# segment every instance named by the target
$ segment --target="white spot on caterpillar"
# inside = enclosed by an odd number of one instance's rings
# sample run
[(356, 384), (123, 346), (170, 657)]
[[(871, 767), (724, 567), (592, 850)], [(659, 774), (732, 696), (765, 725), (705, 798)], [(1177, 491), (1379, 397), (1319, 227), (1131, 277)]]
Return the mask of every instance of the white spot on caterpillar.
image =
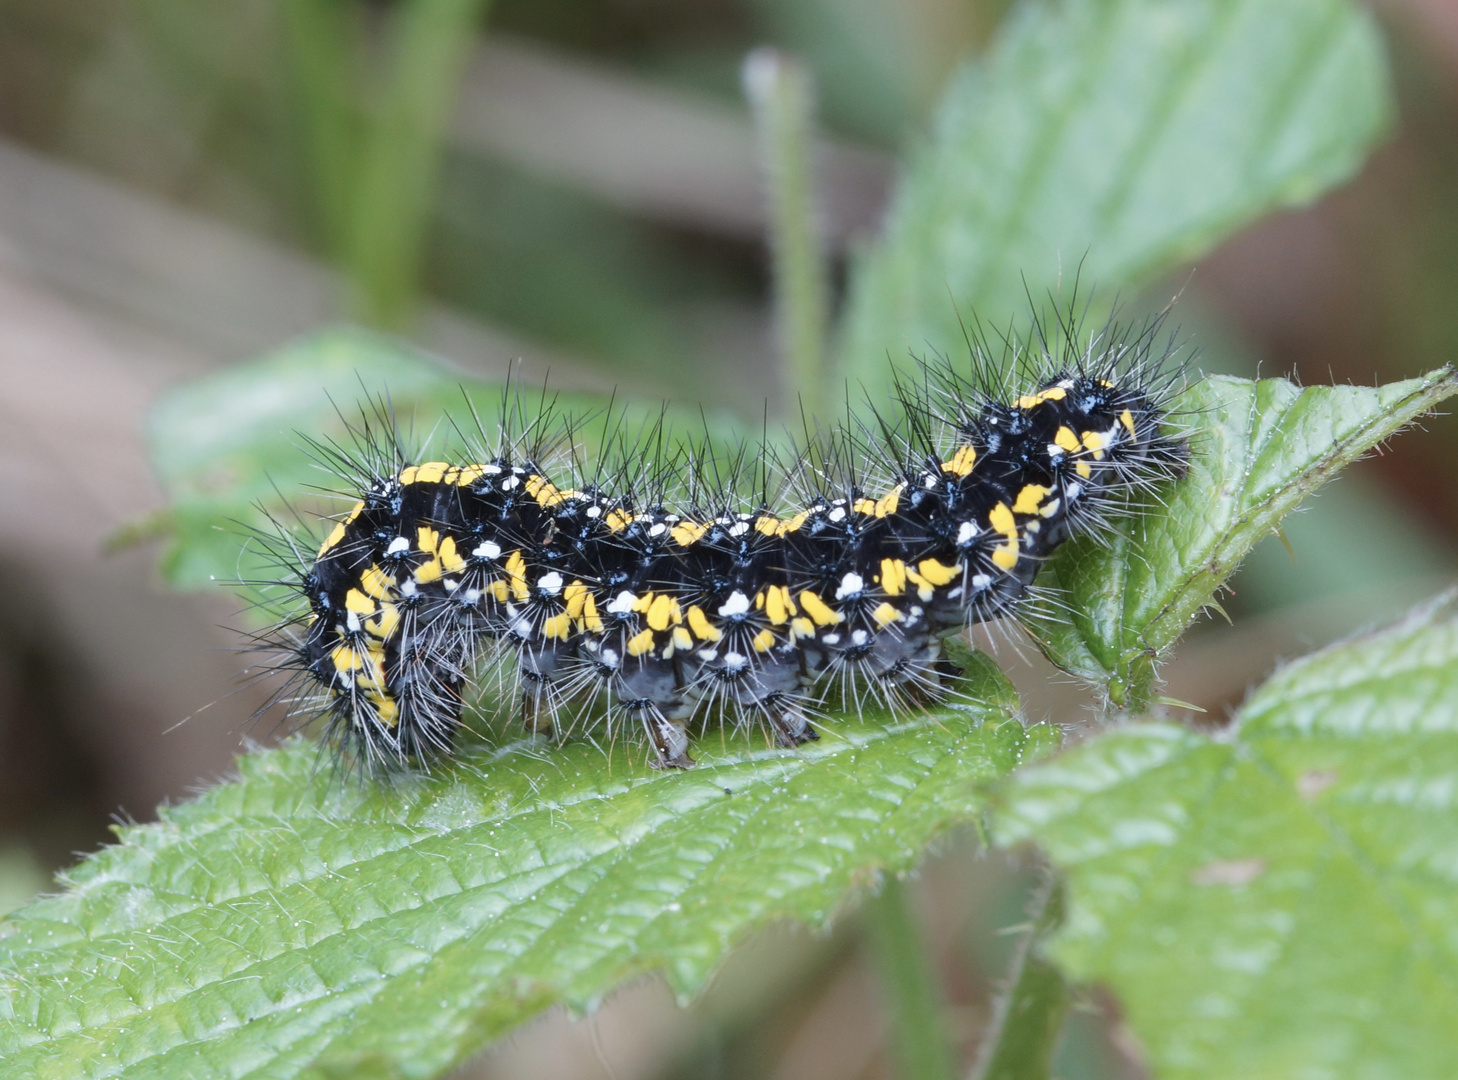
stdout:
[(719, 657), (717, 649), (711, 648), (699, 650), (697, 654), (700, 659), (706, 662), (711, 662)]
[(865, 629), (857, 629), (852, 634), (852, 643), (857, 646), (865, 644), (869, 640), (869, 635)]
[(726, 602), (717, 609), (720, 617), (730, 618), (747, 613), (750, 607), (749, 597), (744, 593), (737, 590), (731, 594)]
[(661, 522), (653, 525), (649, 530), (650, 537), (657, 537), (661, 536), (667, 532), (668, 528), (666, 524)]
[(386, 554), (392, 556), (401, 554), (409, 551), (411, 545), (409, 541), (406, 537), (401, 536), (396, 538), (391, 541), (386, 550)]
[(460, 583), (457, 579), (445, 578), (441, 581), (443, 586), (448, 593), (452, 593), (459, 587)]
[(483, 466), (483, 475), (494, 476), (498, 475), (503, 471), (501, 467), (493, 464), (490, 464)]
[(957, 546), (965, 546), (970, 543), (973, 539), (979, 535), (980, 531), (974, 522), (963, 522), (959, 527), (956, 539)]
[(346, 614), (346, 621), (347, 629), (352, 633), (358, 633), (362, 627), (357, 613), (349, 610)]
[(822, 635), (821, 640), (828, 644), (838, 644), (841, 639), (841, 635), (836, 633)]
[(861, 576), (853, 572), (845, 574), (840, 585), (835, 594), (837, 600), (845, 599), (846, 597), (859, 595), (864, 589), (864, 582)]
[(738, 538), (748, 532), (750, 527), (747, 522), (741, 521), (731, 526), (728, 531), (730, 536)]
[(560, 573), (554, 571), (544, 575), (537, 581), (537, 588), (548, 595), (557, 595), (561, 591), (563, 584), (563, 579)]
[(502, 550), (498, 544), (488, 540), (484, 541), (475, 548), (472, 553), (474, 557), (490, 560), (496, 560), (500, 555)]
[(743, 655), (735, 652), (730, 652), (725, 654), (724, 659), (724, 666), (730, 670), (738, 670), (744, 667), (747, 662), (747, 658)]
[(981, 590), (987, 588), (991, 583), (991, 577), (986, 574), (977, 574), (972, 579), (972, 584), (974, 589)]
[(623, 590), (605, 607), (610, 614), (623, 615), (631, 614), (636, 600), (635, 594), (628, 590)]
[(589, 518), (597, 518), (601, 516), (603, 512), (601, 507), (597, 505), (593, 505), (587, 509), (586, 514)]

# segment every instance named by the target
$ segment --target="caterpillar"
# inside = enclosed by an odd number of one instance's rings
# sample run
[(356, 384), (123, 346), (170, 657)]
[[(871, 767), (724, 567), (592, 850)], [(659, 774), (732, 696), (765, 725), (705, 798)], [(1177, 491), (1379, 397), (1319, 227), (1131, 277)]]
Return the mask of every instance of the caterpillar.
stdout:
[(1162, 334), (1163, 315), (1129, 327), (1112, 321), (1085, 337), (1073, 318), (1002, 337), (1000, 349), (976, 334), (966, 370), (936, 358), (896, 383), (889, 417), (807, 438), (787, 455), (757, 444), (725, 459), (703, 442), (680, 456), (661, 451), (663, 431), (623, 441), (591, 471), (552, 448), (574, 442), (575, 425), (544, 420), (515, 437), (505, 419), (469, 460), (412, 461), (390, 423), (357, 428), (355, 447), (318, 446), (329, 467), (350, 478), (352, 505), (288, 584), (305, 603), (268, 638), (293, 678), (280, 696), (328, 716), (328, 739), (351, 761), (393, 766), (449, 753), (461, 724), (466, 687), (491, 655), (515, 653), (521, 718), (531, 731), (557, 731), (569, 705), (606, 696), (608, 720), (642, 728), (660, 768), (691, 767), (689, 722), (700, 715), (758, 719), (783, 747), (818, 738), (812, 717), (833, 687), (866, 689), (893, 705), (937, 696), (942, 640), (974, 623), (1015, 614), (1047, 558), (1072, 535), (1100, 531), (1131, 507), (1135, 493), (1181, 475), (1187, 454), (1184, 437), (1172, 429), (1171, 402), (1182, 375), (1175, 336)]

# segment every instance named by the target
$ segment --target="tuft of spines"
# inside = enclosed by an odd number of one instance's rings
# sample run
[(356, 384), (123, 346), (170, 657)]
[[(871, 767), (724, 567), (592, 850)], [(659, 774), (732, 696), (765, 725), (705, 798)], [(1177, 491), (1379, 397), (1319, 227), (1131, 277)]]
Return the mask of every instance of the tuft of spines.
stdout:
[[(1112, 321), (1085, 336), (1079, 319), (1059, 313), (1021, 335), (974, 333), (966, 367), (935, 357), (896, 385), (892, 408), (807, 438), (796, 448), (674, 440), (662, 419), (632, 431), (611, 411), (586, 421), (558, 416), (545, 398), (530, 416), (519, 395), (507, 395), (493, 432), (477, 416), (468, 460), (413, 462), (387, 408), (378, 402), (343, 442), (312, 443), (313, 453), (352, 502), (311, 557), (283, 532), (270, 543), (302, 608), (260, 638), (287, 677), (277, 696), (297, 715), (327, 717), (326, 743), (365, 768), (432, 760), (451, 751), (469, 682), (514, 656), (522, 721), (532, 731), (563, 734), (587, 723), (594, 702), (605, 701), (608, 728), (641, 728), (662, 767), (690, 767), (688, 725), (696, 715), (762, 724), (782, 746), (817, 738), (812, 721), (832, 693), (858, 705), (871, 696), (897, 708), (938, 695), (941, 640), (975, 622), (1015, 615), (1043, 563), (1069, 536), (1099, 532), (1134, 506), (1138, 495), (1183, 473), (1185, 440), (1171, 429), (1170, 403), (1185, 374), (1162, 316), (1131, 326)], [(601, 421), (600, 454), (588, 461), (578, 451), (585, 423)]]

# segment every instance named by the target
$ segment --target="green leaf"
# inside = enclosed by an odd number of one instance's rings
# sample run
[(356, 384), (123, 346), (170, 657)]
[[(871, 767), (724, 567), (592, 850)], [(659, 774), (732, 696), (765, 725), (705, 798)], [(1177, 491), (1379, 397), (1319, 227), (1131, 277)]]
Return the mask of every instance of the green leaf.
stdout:
[[(732, 946), (755, 927), (785, 916), (822, 924), (857, 890), (914, 865), (937, 834), (980, 815), (979, 786), (1058, 742), (1055, 728), (1025, 728), (999, 706), (978, 700), (894, 722), (884, 717), (828, 724), (821, 741), (797, 751), (766, 750), (759, 734), (709, 735), (697, 745), (698, 769), (665, 773), (647, 767), (631, 746), (604, 751), (581, 740), (544, 754), (530, 744), (467, 752), (447, 773), (387, 788), (349, 783), (318, 767), (316, 749), (302, 742), (241, 759), (242, 778), (163, 813), (159, 824), (119, 829), (120, 841), (71, 872), (64, 895), (33, 904), (0, 923), (0, 1056), (15, 1076), (163, 1078), (353, 1076), (363, 1064), (384, 1075), (434, 1077), (489, 1040), (558, 1001), (584, 1009), (632, 974), (662, 968), (680, 995), (696, 993)], [(990, 702), (1005, 692), (995, 679), (986, 688)]]
[[(289, 526), (313, 521), (310, 509), (332, 514), (348, 508), (349, 502), (321, 494), (346, 486), (307, 450), (304, 439), (339, 440), (346, 449), (353, 443), (344, 426), (370, 420), (373, 403), (385, 403), (408, 451), (440, 455), (476, 452), (493, 439), (507, 393), (505, 385), (460, 377), (398, 339), (354, 328), (331, 328), (301, 339), (273, 353), (172, 391), (154, 410), (149, 428), (152, 461), (169, 499), (172, 543), (162, 562), (164, 573), (175, 586), (198, 587), (278, 576), (281, 568), (264, 549), (244, 543), (250, 529), (270, 530), (270, 512)], [(550, 412), (556, 431), (569, 418), (583, 425), (577, 433), (583, 454), (590, 455), (608, 424), (585, 422), (611, 416), (613, 429), (631, 434), (661, 420), (670, 430), (732, 442), (738, 429), (722, 415), (639, 402), (613, 402), (605, 395), (531, 388), (512, 391), (513, 411), (525, 422)], [(318, 506), (298, 507), (313, 496)], [(477, 416), (487, 433), (478, 432)]]
[(1113, 731), (1017, 776), (994, 830), (1000, 843), (1036, 840), (1068, 874), (1069, 917), (1052, 950), (1075, 978), (1110, 984), (1160, 1078), (1362, 1077), (1375, 1079), (1449, 1076), (1458, 1057), (1458, 793), (1458, 606), (1451, 594), (1387, 630), (1325, 649), (1278, 672), (1241, 709), (1233, 735), (1215, 739), (1167, 724), (1134, 724)]
[(999, 326), (1027, 309), (1027, 292), (1039, 299), (1078, 270), (1108, 297), (1194, 258), (1243, 225), (1276, 208), (1304, 203), (1352, 175), (1389, 122), (1390, 108), (1381, 43), (1368, 13), (1345, 0), (1069, 0), (1024, 3), (1008, 21), (985, 58), (970, 65), (947, 94), (933, 137), (905, 170), (882, 243), (856, 268), (845, 332), (843, 370), (849, 379), (883, 385), (888, 357), (962, 347), (958, 308)]
[(1088, 537), (1064, 545), (1039, 582), (1057, 590), (1055, 600), (1035, 610), (1030, 621), (1050, 659), (1068, 671), (1104, 687), (1113, 703), (1138, 710), (1147, 704), (1158, 657), (1175, 642), (1256, 542), (1272, 532), (1281, 518), (1344, 467), (1458, 391), (1458, 372), (1444, 368), (1426, 376), (1377, 387), (1298, 387), (1285, 380), (1252, 381), (1213, 375), (1189, 388), (1175, 408), (1191, 421), (1189, 473), (1141, 514), (1123, 523), (1112, 539)]

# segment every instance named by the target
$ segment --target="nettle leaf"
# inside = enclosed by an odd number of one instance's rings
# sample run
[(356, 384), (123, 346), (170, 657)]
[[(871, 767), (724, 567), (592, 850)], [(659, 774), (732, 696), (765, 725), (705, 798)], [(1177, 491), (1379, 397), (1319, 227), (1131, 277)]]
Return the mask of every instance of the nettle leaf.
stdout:
[(1330, 647), (1282, 669), (1246, 702), (1229, 737), (1212, 738), (1168, 724), (1130, 724), (1018, 775), (994, 830), (1000, 843), (1036, 840), (1066, 873), (1070, 892), (1067, 922), (1051, 948), (1075, 978), (1111, 985), (1159, 1078), (1365, 1077), (1375, 1079), (1450, 1076), (1458, 1050), (1458, 785), (1458, 605), (1451, 594), (1381, 632)]
[(1213, 375), (1190, 387), (1176, 407), (1190, 426), (1189, 475), (1167, 489), (1139, 515), (1124, 522), (1113, 538), (1083, 538), (1062, 548), (1038, 581), (1054, 591), (1029, 620), (1050, 659), (1066, 670), (1103, 687), (1114, 704), (1137, 710), (1147, 704), (1157, 660), (1207, 604), (1255, 543), (1273, 531), (1280, 519), (1340, 470), (1458, 390), (1458, 372), (1444, 368), (1422, 377), (1377, 387), (1298, 387), (1283, 379), (1254, 381)]
[(853, 277), (842, 359), (846, 376), (878, 387), (885, 382), (887, 359), (961, 348), (960, 310), (1001, 326), (1078, 270), (1108, 298), (1195, 257), (1264, 212), (1306, 202), (1353, 174), (1390, 120), (1382, 44), (1367, 11), (1343, 0), (1065, 0), (1024, 4), (1015, 10), (985, 58), (971, 63), (948, 92), (932, 137), (904, 172), (882, 242), (868, 254)]
[(990, 662), (964, 652), (978, 700), (894, 721), (884, 716), (828, 723), (821, 741), (797, 751), (768, 750), (760, 733), (703, 737), (692, 772), (653, 770), (629, 743), (606, 750), (580, 740), (546, 753), (532, 745), (468, 752), (444, 774), (385, 786), (344, 782), (319, 767), (316, 748), (301, 742), (241, 759), (241, 778), (163, 813), (158, 824), (118, 829), (120, 840), (67, 875), (65, 894), (34, 903), (0, 923), (0, 1052), (10, 1073), (32, 1077), (221, 1078), (350, 1075), (363, 1063), (380, 1074), (429, 1078), (555, 1002), (586, 1008), (631, 974), (662, 968), (679, 994), (692, 995), (750, 929), (787, 916), (823, 925), (854, 890), (873, 887), (879, 873), (909, 870), (943, 830), (980, 820), (981, 785), (1058, 742), (1053, 727), (1025, 728), (1013, 715), (1015, 695)]

